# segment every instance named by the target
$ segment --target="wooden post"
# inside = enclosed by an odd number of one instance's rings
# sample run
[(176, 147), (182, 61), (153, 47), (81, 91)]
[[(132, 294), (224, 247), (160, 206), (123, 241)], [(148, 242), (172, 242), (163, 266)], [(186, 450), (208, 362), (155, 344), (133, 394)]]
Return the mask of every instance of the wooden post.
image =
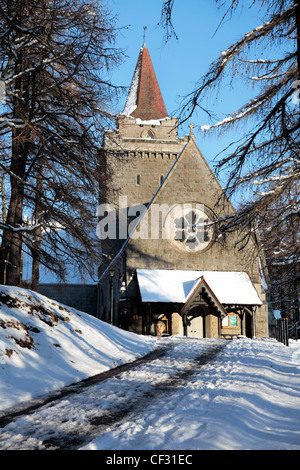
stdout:
[(256, 337), (256, 308), (253, 309), (252, 319), (252, 323), (253, 339), (257, 338)]
[(150, 325), (151, 309), (151, 304), (149, 303), (147, 303), (146, 316), (146, 335), (150, 335)]
[(187, 336), (187, 314), (184, 314), (183, 317), (183, 326), (184, 336), (188, 337)]
[(288, 338), (288, 319), (286, 314), (283, 314), (282, 317), (282, 335), (283, 341), (282, 341), (287, 347), (289, 343)]

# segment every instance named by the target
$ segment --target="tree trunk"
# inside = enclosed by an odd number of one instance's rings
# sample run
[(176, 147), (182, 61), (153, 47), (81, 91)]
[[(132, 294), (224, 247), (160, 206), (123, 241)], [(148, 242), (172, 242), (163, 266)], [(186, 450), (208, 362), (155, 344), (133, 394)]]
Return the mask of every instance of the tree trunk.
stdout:
[(22, 73), (25, 66), (22, 51), (18, 53), (15, 65), (15, 76), (19, 77), (15, 82), (15, 88), (18, 92), (15, 97), (13, 103), (13, 121), (23, 123), (23, 126), (12, 130), (12, 141), (10, 174), (11, 190), (10, 202), (8, 208), (6, 222), (9, 227), (3, 231), (1, 251), (0, 283), (19, 286), (21, 282), (21, 271), (22, 233), (17, 229), (22, 226), (23, 216), (24, 186), (24, 180), (28, 155), (28, 148), (29, 138), (31, 133), (28, 126), (29, 118), (28, 89), (28, 77), (22, 79)]
[(16, 230), (22, 225), (23, 211), (24, 185), (22, 180), (25, 174), (26, 163), (27, 159), (26, 144), (23, 137), (14, 132), (12, 150), (11, 179), (11, 196), (7, 214), (6, 222), (13, 230), (4, 230), (3, 234), (2, 249), (2, 259), (4, 263), (1, 270), (1, 274), (3, 281), (8, 285), (20, 285), (21, 279), (21, 263), (22, 241), (22, 233)]
[[(22, 128), (12, 130), (12, 152), (10, 172), (11, 195), (6, 220), (6, 224), (10, 227), (3, 231), (1, 251), (0, 283), (11, 285), (20, 285), (21, 279), (21, 263), (22, 241), (22, 233), (17, 229), (22, 226), (23, 216), (24, 184), (24, 180), (28, 155), (28, 146), (30, 131), (26, 125)], [(16, 98), (14, 105), (14, 118), (19, 120), (25, 123), (28, 119), (28, 108), (25, 93), (23, 100)], [(24, 84), (19, 79), (18, 88), (22, 92), (24, 88)], [(21, 67), (16, 70), (21, 70)]]
[(1, 189), (2, 207), (2, 219), (3, 223), (6, 223), (6, 198), (5, 181), (5, 173), (3, 172), (1, 179)]
[[(42, 229), (39, 225), (34, 232), (34, 237), (32, 253), (32, 274), (31, 287), (33, 291), (38, 291), (39, 287), (39, 279), (40, 257), (42, 237)], [(42, 181), (41, 164), (39, 164), (37, 170), (36, 186), (35, 205), (35, 212), (34, 223), (37, 224), (40, 222), (41, 212), (40, 204), (40, 200), (42, 189)]]
[(34, 248), (32, 252), (32, 274), (31, 289), (35, 291), (38, 291), (39, 287), (39, 275), (40, 259), (40, 255), (42, 235), (42, 231), (41, 227), (39, 227), (35, 229), (35, 233), (34, 237), (35, 237), (33, 244)]

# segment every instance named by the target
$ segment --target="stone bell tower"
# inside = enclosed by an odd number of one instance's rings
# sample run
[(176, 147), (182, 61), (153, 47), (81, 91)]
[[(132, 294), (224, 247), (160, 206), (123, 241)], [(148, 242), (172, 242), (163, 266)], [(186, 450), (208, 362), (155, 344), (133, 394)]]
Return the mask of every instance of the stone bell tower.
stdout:
[(177, 131), (178, 118), (169, 117), (163, 99), (152, 63), (148, 48), (144, 44), (140, 51), (124, 110), (117, 117), (115, 130), (105, 132), (103, 145), (107, 167), (112, 175), (106, 200), (117, 205), (119, 196), (127, 196), (129, 206), (136, 204), (146, 204), (150, 201), (185, 145), (187, 138), (178, 138)]

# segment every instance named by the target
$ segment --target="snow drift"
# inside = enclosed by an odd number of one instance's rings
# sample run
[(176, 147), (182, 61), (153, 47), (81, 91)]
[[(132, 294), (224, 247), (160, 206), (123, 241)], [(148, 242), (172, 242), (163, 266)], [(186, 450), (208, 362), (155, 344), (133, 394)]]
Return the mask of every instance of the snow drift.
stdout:
[(0, 411), (57, 390), (67, 385), (133, 360), (146, 354), (156, 346), (154, 338), (141, 336), (119, 329), (89, 315), (58, 303), (46, 297), (29, 290), (5, 286), (0, 286)]

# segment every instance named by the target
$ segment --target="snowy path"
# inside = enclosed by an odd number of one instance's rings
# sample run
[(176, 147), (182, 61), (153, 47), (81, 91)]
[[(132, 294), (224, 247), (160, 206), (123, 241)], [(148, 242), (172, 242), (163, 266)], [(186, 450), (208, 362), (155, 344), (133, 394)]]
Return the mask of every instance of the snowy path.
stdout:
[(114, 377), (86, 387), (81, 390), (76, 385), (77, 393), (49, 403), (34, 412), (20, 418), (4, 427), (0, 435), (0, 449), (74, 449), (111, 430), (117, 426), (124, 425), (127, 419), (134, 420), (150, 404), (154, 402), (154, 406), (163, 399), (169, 401), (171, 392), (184, 385), (185, 381), (224, 348), (226, 341), (215, 341), (201, 344), (193, 342), (193, 348), (186, 350), (185, 357), (178, 356), (177, 348), (179, 344), (169, 344), (162, 346), (163, 356), (148, 362), (138, 361), (139, 366), (129, 365), (129, 371), (119, 373)]
[(298, 352), (292, 357), (292, 350), (274, 341), (253, 341), (245, 339), (227, 341), (207, 339), (199, 340), (173, 339), (162, 340), (162, 348), (166, 347), (164, 356), (128, 369), (116, 376), (82, 389), (80, 393), (68, 395), (10, 423), (0, 430), (0, 449), (103, 449), (108, 450), (185, 449), (300, 449), (300, 368)]

